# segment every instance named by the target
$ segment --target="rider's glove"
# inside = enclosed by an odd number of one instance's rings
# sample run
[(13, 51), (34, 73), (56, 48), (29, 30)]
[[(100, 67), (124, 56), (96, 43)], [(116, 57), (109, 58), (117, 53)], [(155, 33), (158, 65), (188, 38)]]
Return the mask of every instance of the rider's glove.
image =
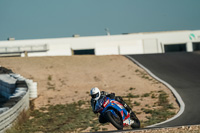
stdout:
[(96, 111), (92, 111), (96, 114), (99, 112)]
[(110, 99), (115, 99), (115, 93), (110, 93), (112, 94), (109, 94), (106, 96), (112, 98)]

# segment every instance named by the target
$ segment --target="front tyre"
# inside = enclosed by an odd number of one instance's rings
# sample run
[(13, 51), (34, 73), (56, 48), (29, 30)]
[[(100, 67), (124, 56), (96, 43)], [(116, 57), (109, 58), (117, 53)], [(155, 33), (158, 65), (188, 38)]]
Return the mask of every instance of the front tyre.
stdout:
[(139, 120), (136, 116), (132, 119), (134, 122), (134, 123), (130, 126), (134, 129), (140, 128), (140, 121)]
[(113, 115), (109, 110), (108, 113), (107, 111), (105, 115), (108, 122), (109, 122), (115, 127), (119, 130), (123, 130), (123, 123), (119, 115), (117, 113), (117, 117)]

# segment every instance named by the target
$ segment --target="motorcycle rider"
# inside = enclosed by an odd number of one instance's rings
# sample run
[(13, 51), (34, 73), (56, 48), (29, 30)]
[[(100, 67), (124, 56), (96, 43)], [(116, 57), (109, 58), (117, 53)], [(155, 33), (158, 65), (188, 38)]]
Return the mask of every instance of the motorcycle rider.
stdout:
[[(95, 111), (95, 107), (97, 100), (105, 96), (110, 98), (113, 99), (114, 99), (122, 104), (126, 110), (130, 113), (130, 117), (133, 119), (137, 118), (133, 111), (132, 110), (123, 100), (120, 96), (115, 96), (115, 93), (110, 93), (110, 94), (104, 91), (100, 91), (99, 88), (95, 87), (90, 90), (90, 94), (92, 98), (91, 99), (91, 105), (94, 113), (98, 113)], [(99, 118), (99, 122), (101, 123), (105, 123), (107, 122), (105, 118), (102, 118), (104, 117), (100, 115)]]

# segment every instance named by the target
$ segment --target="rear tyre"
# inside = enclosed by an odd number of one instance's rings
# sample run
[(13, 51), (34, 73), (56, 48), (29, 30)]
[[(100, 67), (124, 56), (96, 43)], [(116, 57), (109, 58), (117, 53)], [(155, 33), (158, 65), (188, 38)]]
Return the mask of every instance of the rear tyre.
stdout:
[(107, 111), (105, 115), (108, 122), (109, 122), (115, 127), (119, 130), (123, 130), (123, 123), (119, 115), (117, 113), (117, 117), (113, 115), (109, 110), (108, 113)]

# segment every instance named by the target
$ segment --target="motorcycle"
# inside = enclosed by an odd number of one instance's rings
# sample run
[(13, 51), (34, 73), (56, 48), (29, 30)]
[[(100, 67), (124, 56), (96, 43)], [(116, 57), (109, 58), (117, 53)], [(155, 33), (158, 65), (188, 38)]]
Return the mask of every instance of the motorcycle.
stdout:
[(130, 126), (134, 129), (136, 128), (140, 128), (140, 123), (139, 119), (138, 119), (135, 114), (134, 118), (130, 118), (130, 113), (125, 109), (123, 105), (114, 99), (109, 99), (111, 98), (105, 96), (97, 100), (97, 102), (95, 106), (95, 111), (101, 114), (105, 118), (107, 122), (109, 122), (115, 127), (119, 130), (123, 130), (124, 127)]

